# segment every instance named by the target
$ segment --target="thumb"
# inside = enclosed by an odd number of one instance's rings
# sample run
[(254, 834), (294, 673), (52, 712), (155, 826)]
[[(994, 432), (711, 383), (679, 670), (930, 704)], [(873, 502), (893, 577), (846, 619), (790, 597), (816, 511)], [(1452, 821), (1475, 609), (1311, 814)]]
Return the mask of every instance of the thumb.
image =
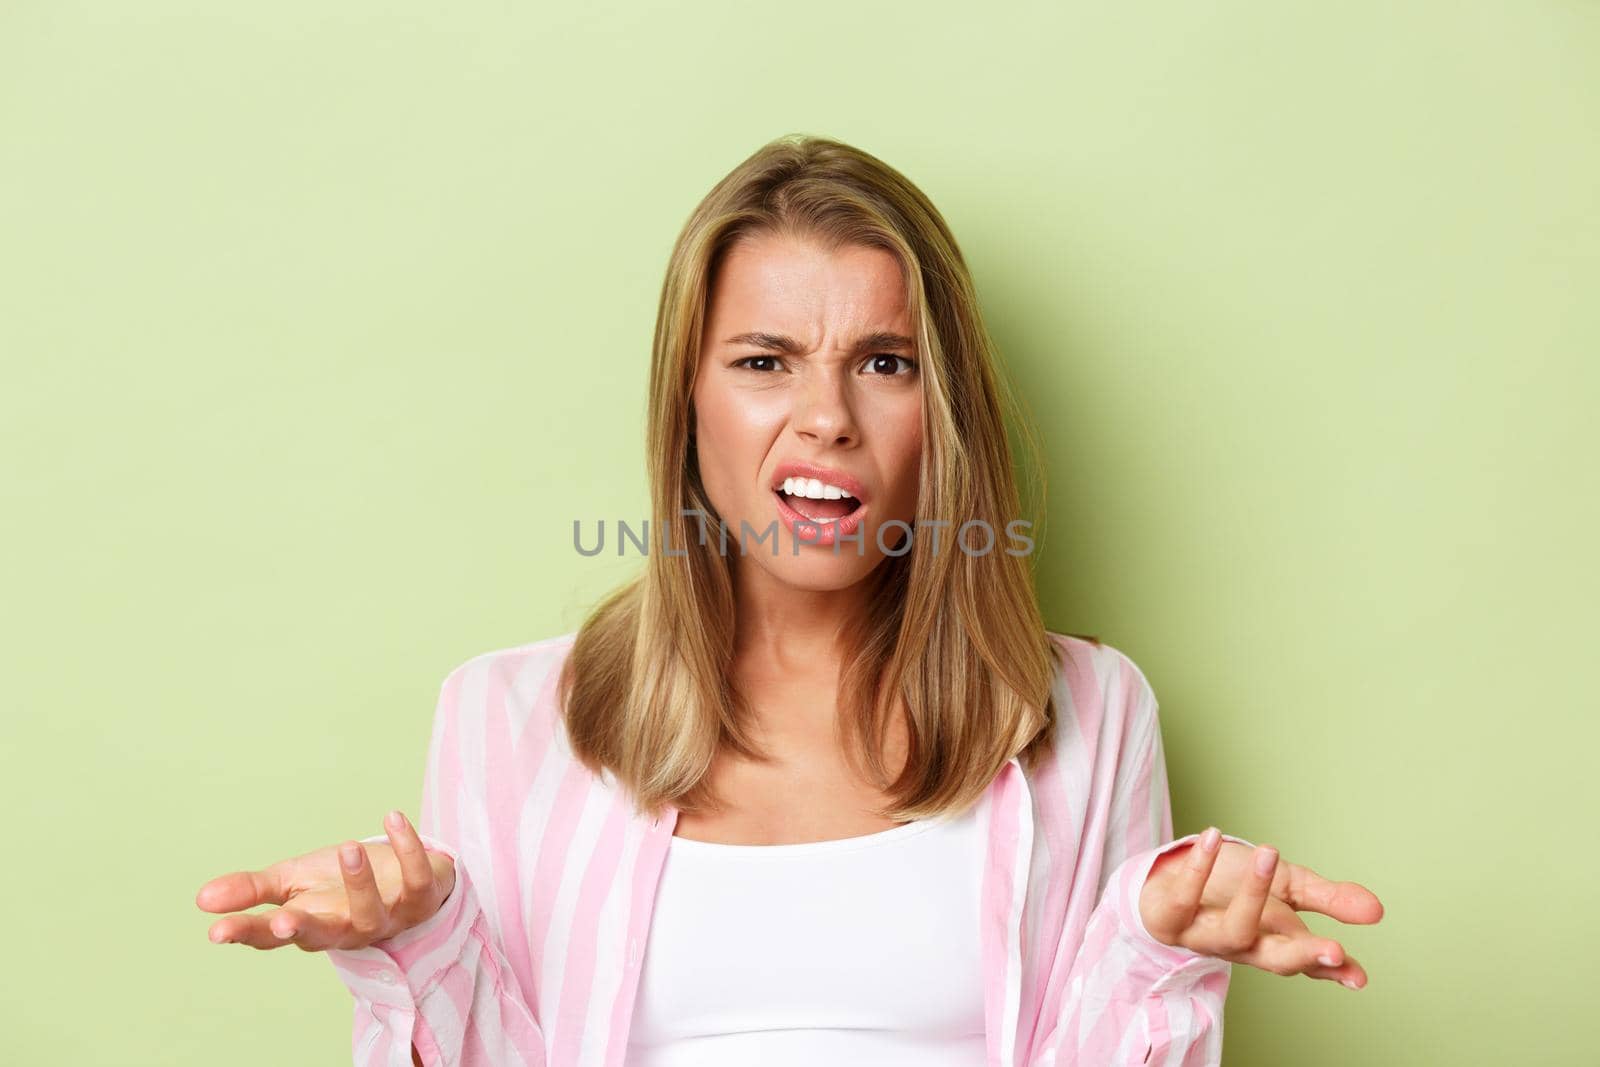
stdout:
[(283, 866), (280, 862), (261, 870), (241, 870), (219, 876), (204, 883), (197, 892), (195, 902), (201, 910), (214, 913), (240, 911), (264, 903), (283, 905), (291, 891), (283, 875)]

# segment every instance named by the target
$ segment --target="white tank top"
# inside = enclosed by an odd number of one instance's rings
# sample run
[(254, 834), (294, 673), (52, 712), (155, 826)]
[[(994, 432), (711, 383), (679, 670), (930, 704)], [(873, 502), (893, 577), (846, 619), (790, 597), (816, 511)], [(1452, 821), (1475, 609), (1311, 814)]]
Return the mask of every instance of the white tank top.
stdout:
[(979, 924), (984, 830), (973, 805), (961, 816), (916, 821), (857, 837), (781, 845), (731, 845), (671, 837), (658, 883), (630, 1030), (626, 1067), (813, 1067), (819, 1063), (844, 1067), (979, 1067), (985, 1060), (984, 1012)]

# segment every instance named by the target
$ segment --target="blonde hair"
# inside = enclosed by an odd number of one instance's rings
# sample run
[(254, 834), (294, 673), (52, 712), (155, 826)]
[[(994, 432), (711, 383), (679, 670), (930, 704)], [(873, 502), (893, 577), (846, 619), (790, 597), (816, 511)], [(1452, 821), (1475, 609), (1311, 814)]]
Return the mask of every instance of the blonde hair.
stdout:
[[(692, 396), (712, 278), (732, 243), (757, 234), (797, 235), (831, 248), (853, 243), (887, 250), (900, 262), (917, 335), (925, 430), (916, 526), (945, 519), (952, 534), (966, 521), (982, 519), (996, 532), (1023, 515), (1007, 433), (1008, 417), (1021, 429), (1041, 502), (1044, 488), (1032, 426), (996, 369), (996, 347), (983, 325), (972, 280), (953, 235), (928, 198), (898, 171), (861, 150), (827, 138), (791, 134), (765, 144), (714, 186), (694, 210), (673, 247), (660, 296), (649, 383), (647, 445), (654, 545), (641, 574), (600, 602), (579, 629), (560, 676), (559, 694), (572, 752), (595, 773), (608, 770), (634, 793), (636, 810), (657, 813), (666, 801), (687, 812), (717, 807), (707, 775), (719, 748), (752, 759), (764, 758), (751, 732), (749, 708), (729, 683), (736, 621), (731, 559), (683, 513), (717, 517), (700, 481), (694, 448)], [(1052, 689), (1058, 647), (1045, 630), (1034, 587), (1031, 555), (933, 550), (920, 536), (904, 555), (886, 557), (871, 574), (870, 614), (842, 632), (847, 650), (838, 688), (839, 737), (849, 760), (893, 800), (880, 814), (901, 822), (967, 808), (1013, 755), (1041, 759), (1056, 732)], [(905, 766), (892, 782), (883, 761), (884, 730), (903, 701), (909, 744)], [(670, 537), (671, 556), (658, 549)]]

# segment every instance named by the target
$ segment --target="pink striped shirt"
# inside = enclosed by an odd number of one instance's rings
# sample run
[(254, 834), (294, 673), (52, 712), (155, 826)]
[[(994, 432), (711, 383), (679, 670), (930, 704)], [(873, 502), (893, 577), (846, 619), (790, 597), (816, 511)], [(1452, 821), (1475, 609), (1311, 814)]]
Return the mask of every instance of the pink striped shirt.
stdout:
[[(442, 682), (429, 748), (417, 829), (427, 845), (454, 857), (456, 884), (439, 912), (417, 927), (362, 949), (326, 953), (354, 998), (353, 1051), (357, 1067), (409, 1067), (413, 1042), (425, 1063), (481, 1067), (622, 1067), (656, 884), (678, 812), (653, 819), (632, 814), (629, 795), (608, 772), (597, 777), (573, 757), (558, 716), (554, 686), (576, 633), (473, 656)], [(1192, 1067), (1221, 1064), (1223, 1010), (1232, 964), (1155, 940), (1144, 927), (1136, 902), (1155, 857), (1198, 836), (1174, 840), (1156, 698), (1141, 670), (1115, 647), (1051, 633), (1067, 656), (1054, 684), (1059, 717), (1056, 753), (1030, 775), (1013, 756), (977, 804), (987, 835), (981, 933), (987, 1067), (1109, 1066)]]

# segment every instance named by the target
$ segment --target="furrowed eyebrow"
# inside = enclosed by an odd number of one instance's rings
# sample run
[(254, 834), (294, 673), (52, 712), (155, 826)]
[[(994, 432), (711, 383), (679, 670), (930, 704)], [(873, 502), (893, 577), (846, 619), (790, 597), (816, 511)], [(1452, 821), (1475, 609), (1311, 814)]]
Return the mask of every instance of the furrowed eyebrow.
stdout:
[[(786, 335), (762, 331), (751, 331), (727, 338), (724, 343), (731, 345), (749, 345), (789, 355), (803, 355), (805, 346), (793, 338)], [(914, 338), (888, 331), (878, 331), (859, 338), (853, 348), (856, 354), (887, 349), (915, 349)]]

